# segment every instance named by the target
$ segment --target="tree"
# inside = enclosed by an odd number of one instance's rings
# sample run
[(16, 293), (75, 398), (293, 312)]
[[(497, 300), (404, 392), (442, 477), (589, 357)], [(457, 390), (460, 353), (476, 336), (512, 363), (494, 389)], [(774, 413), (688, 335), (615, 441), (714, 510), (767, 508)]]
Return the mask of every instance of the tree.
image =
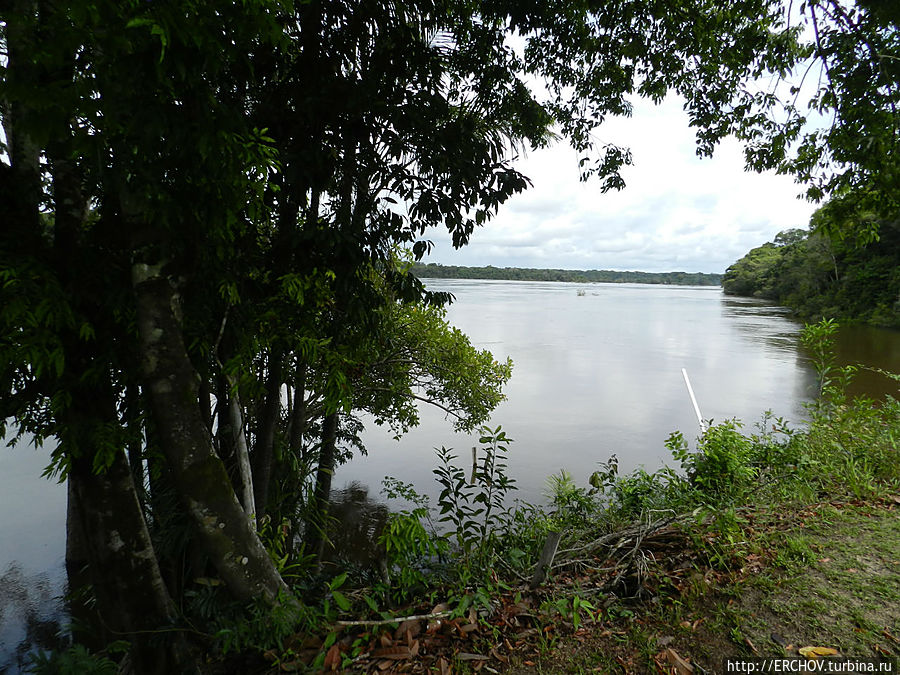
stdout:
[[(895, 326), (900, 322), (900, 275), (898, 271), (898, 238), (900, 231), (897, 220), (879, 222), (879, 239), (863, 244), (851, 237), (855, 226), (839, 220), (846, 211), (842, 200), (832, 200), (816, 211), (811, 219), (812, 231), (789, 230), (776, 236), (775, 241), (754, 249), (730, 266), (722, 283), (726, 294), (762, 297), (792, 308), (804, 319), (831, 318), (862, 320), (878, 325)], [(850, 237), (842, 239), (837, 232)]]
[(747, 141), (747, 161), (753, 168), (774, 168), (793, 175), (804, 185), (808, 198), (817, 201), (852, 194), (858, 208), (871, 216), (854, 224), (861, 241), (872, 241), (879, 232), (879, 218), (893, 218), (900, 207), (900, 175), (896, 158), (900, 143), (900, 16), (895, 3), (873, 0), (848, 3), (837, 0), (815, 0), (799, 4), (799, 14), (794, 17), (804, 59), (797, 62), (792, 71), (774, 69), (780, 73), (782, 96), (777, 96), (772, 88), (744, 88), (729, 108), (741, 118), (737, 133)]

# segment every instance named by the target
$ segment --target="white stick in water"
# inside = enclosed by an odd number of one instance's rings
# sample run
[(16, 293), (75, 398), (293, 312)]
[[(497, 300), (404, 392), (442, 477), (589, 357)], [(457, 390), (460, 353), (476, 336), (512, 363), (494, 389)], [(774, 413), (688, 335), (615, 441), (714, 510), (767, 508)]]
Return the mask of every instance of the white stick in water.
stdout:
[(707, 431), (707, 427), (706, 423), (703, 419), (693, 390), (687, 373), (686, 369), (682, 367), (682, 374), (689, 393), (694, 410), (697, 417), (700, 428), (702, 434)]

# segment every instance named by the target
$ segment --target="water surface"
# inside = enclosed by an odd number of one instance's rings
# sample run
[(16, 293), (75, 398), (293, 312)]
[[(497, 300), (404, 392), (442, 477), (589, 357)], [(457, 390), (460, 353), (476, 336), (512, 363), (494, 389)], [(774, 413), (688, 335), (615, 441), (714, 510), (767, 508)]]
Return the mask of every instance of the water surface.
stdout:
[[(510, 473), (518, 482), (520, 498), (542, 500), (547, 476), (564, 469), (583, 485), (599, 463), (616, 454), (622, 473), (641, 465), (652, 471), (670, 460), (664, 441), (675, 430), (694, 440), (699, 428), (680, 370), (687, 369), (704, 418), (717, 422), (736, 417), (752, 428), (768, 409), (798, 425), (804, 420), (804, 404), (815, 394), (815, 374), (806, 355), (797, 348), (801, 327), (785, 310), (754, 299), (724, 297), (720, 288), (621, 284), (574, 284), (472, 280), (425, 280), (429, 289), (453, 292), (457, 300), (449, 307), (448, 320), (468, 335), (477, 347), (490, 349), (497, 358), (513, 358), (513, 376), (506, 390), (508, 400), (499, 406), (491, 420), (516, 441), (511, 446)], [(420, 491), (435, 497), (437, 490), (431, 473), (435, 465), (434, 447), (453, 447), (467, 464), (475, 437), (455, 434), (441, 410), (423, 407), (421, 425), (398, 442), (382, 429), (370, 428), (364, 438), (370, 454), (337, 469), (335, 485), (357, 481), (377, 491), (382, 476), (390, 475), (415, 484)], [(865, 350), (869, 346), (876, 350), (875, 363), (900, 354), (898, 334), (864, 327), (848, 332), (850, 343), (861, 346), (851, 357), (872, 360)]]

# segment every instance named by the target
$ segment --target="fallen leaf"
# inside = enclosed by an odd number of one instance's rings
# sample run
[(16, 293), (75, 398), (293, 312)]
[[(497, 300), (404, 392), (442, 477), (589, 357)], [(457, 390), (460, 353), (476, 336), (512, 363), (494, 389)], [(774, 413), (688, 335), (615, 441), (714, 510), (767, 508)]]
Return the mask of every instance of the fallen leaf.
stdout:
[(322, 667), (326, 670), (336, 671), (341, 663), (341, 655), (339, 647), (336, 643), (328, 650)]
[(415, 638), (422, 631), (422, 622), (419, 620), (406, 620), (401, 623), (394, 633), (395, 639), (400, 639), (405, 636), (408, 642), (409, 642), (411, 638)]
[(381, 659), (402, 660), (411, 657), (411, 651), (409, 647), (403, 646), (397, 646), (395, 647), (388, 647), (376, 650), (373, 653), (373, 657)]
[(829, 557), (823, 557), (825, 558), (821, 558), (819, 562), (824, 563), (831, 562), (832, 559)]
[(832, 656), (840, 654), (836, 649), (826, 647), (808, 646), (799, 649), (798, 652), (802, 655), (808, 657), (806, 658), (815, 659), (824, 656)]
[(754, 654), (758, 656), (760, 653), (756, 647), (753, 643), (749, 638), (745, 638), (745, 642)]
[(665, 653), (668, 661), (675, 669), (677, 675), (688, 675), (693, 672), (694, 668), (674, 650), (670, 648), (667, 648)]
[(451, 675), (452, 672), (449, 663), (442, 656), (439, 662), (439, 666), (441, 675)]
[(854, 568), (850, 567), (852, 568), (847, 568), (846, 572), (851, 573), (858, 573), (858, 569)]
[(459, 652), (456, 656), (457, 659), (461, 661), (481, 661), (488, 660), (489, 657), (477, 654), (463, 652)]

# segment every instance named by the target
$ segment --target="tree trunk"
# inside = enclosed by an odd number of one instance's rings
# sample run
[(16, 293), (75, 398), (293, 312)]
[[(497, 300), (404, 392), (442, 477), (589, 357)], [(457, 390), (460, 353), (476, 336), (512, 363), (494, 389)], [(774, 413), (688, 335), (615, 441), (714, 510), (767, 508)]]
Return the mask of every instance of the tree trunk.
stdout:
[(321, 566), (325, 540), (324, 533), (328, 515), (328, 508), (335, 461), (335, 455), (338, 425), (338, 412), (331, 412), (324, 418), (322, 428), (322, 438), (312, 506), (312, 515), (307, 532), (307, 539), (309, 550), (317, 556), (319, 566)]
[(95, 591), (99, 613), (112, 637), (131, 640), (132, 667), (136, 673), (151, 675), (194, 671), (182, 633), (173, 626), (178, 615), (164, 585), (134, 487), (130, 470), (123, 451), (117, 451), (111, 465), (102, 475), (93, 471), (93, 459), (82, 452), (70, 462), (69, 478), (80, 523), (72, 528), (82, 531), (90, 563), (88, 569)]
[(307, 414), (305, 392), (307, 369), (307, 365), (303, 363), (298, 366), (298, 373), (296, 379), (294, 394), (294, 400), (290, 424), (288, 448), (290, 453), (300, 454), (302, 450), (303, 439), (306, 428)]
[(206, 552), (233, 596), (242, 601), (264, 598), (272, 603), (287, 588), (236, 498), (223, 464), (214, 452), (211, 437), (204, 423), (198, 404), (198, 377), (189, 359), (181, 332), (177, 291), (159, 268), (137, 263), (133, 269), (133, 282), (137, 300), (137, 315), (146, 384), (163, 452), (168, 461), (176, 487), (195, 527)]
[(141, 421), (140, 396), (136, 385), (131, 385), (126, 388), (125, 401), (125, 424), (131, 427), (127, 445), (127, 454), (136, 493), (143, 511), (146, 507), (147, 497), (145, 487), (145, 481), (142, 426)]
[(245, 513), (256, 528), (256, 509), (253, 485), (253, 474), (250, 463), (249, 452), (243, 421), (243, 417), (236, 378), (226, 374), (229, 390), (229, 417), (232, 434), (233, 445), (238, 470), (240, 491), (240, 500)]
[(267, 512), (267, 506), (274, 454), (275, 434), (281, 411), (282, 360), (283, 356), (281, 350), (273, 347), (270, 352), (266, 391), (265, 407), (261, 424), (252, 458), (253, 480), (257, 519), (260, 523)]

